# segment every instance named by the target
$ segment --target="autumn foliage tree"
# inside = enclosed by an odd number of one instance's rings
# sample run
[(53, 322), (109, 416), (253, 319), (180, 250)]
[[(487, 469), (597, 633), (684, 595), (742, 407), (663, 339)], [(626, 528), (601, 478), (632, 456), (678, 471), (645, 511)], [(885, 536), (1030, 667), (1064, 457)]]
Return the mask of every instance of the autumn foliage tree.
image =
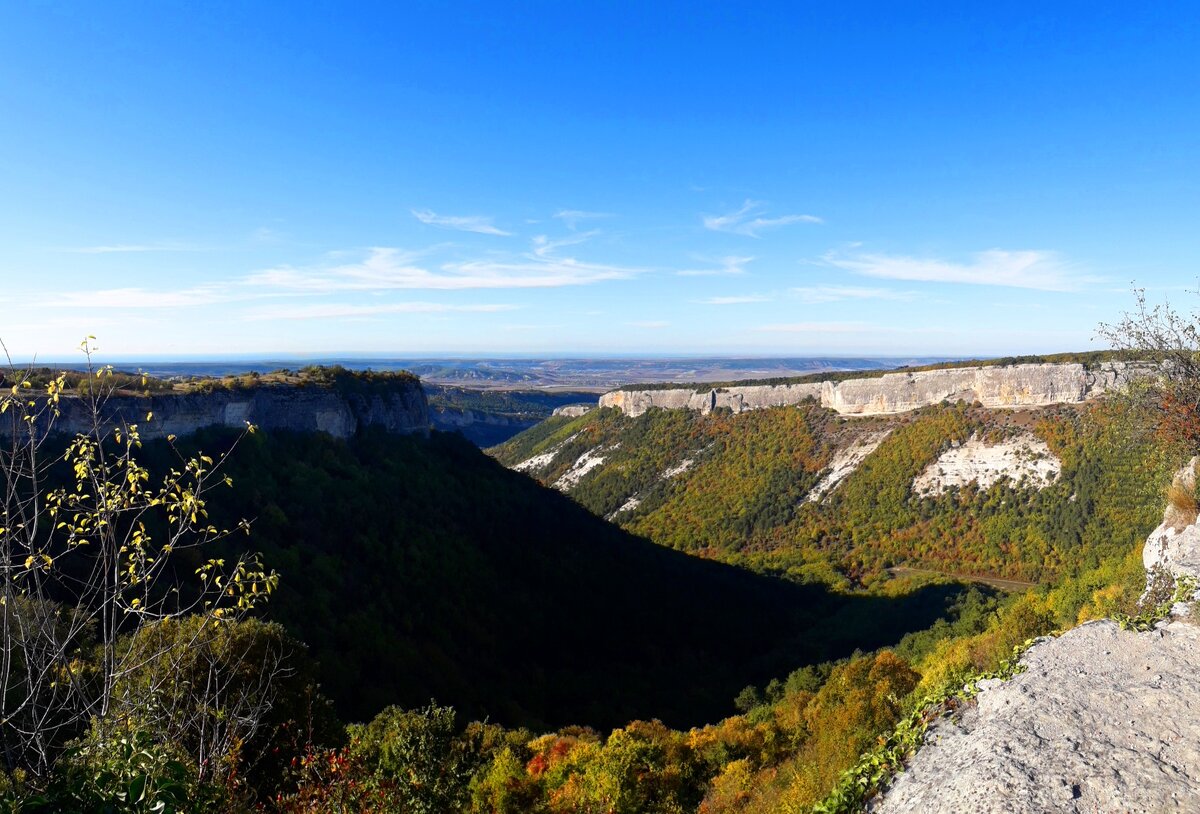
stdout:
[(1149, 305), (1144, 289), (1135, 289), (1135, 306), (1115, 323), (1101, 325), (1097, 332), (1115, 348), (1140, 359), (1159, 363), (1154, 375), (1142, 379), (1132, 392), (1143, 404), (1157, 411), (1159, 434), (1164, 440), (1185, 443), (1193, 447), (1200, 445), (1200, 324), (1195, 313), (1179, 312), (1167, 302)]

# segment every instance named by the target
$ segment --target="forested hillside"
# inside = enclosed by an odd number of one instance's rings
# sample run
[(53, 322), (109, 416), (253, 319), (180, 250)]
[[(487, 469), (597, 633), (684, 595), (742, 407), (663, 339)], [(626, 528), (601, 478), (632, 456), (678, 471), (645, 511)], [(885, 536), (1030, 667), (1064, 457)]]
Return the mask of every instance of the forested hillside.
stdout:
[[(961, 404), (931, 407), (903, 416), (845, 419), (815, 405), (706, 416), (683, 410), (653, 410), (634, 419), (606, 409), (576, 419), (548, 421), (491, 451), (500, 460), (570, 494), (581, 505), (667, 547), (721, 560), (835, 583), (877, 580), (889, 566), (908, 565), (953, 574), (986, 575), (1045, 583), (1135, 548), (1155, 522), (1157, 498), (1177, 460), (1112, 403), (1018, 411), (985, 410)], [(967, 480), (938, 491), (922, 491), (913, 485), (921, 476), (936, 480), (947, 465), (942, 456), (969, 443), (986, 451), (1020, 441), (1013, 469), (1034, 471), (1040, 458), (1057, 470), (1051, 482), (1002, 476), (986, 486)], [(848, 470), (841, 481), (816, 489), (835, 462)], [(845, 467), (845, 455), (867, 443), (872, 451)]]
[[(321, 666), (322, 684), (347, 719), (367, 719), (388, 704), (415, 706), (435, 697), (470, 716), (535, 727), (583, 724), (608, 728), (643, 716), (691, 726), (732, 712), (731, 699), (747, 683), (761, 683), (802, 666), (895, 642), (941, 617), (957, 592), (942, 585), (895, 597), (849, 597), (666, 550), (595, 517), (570, 500), (500, 466), (457, 435), (435, 433), (430, 441), (374, 433), (346, 443), (320, 435), (261, 432), (245, 440), (227, 466), (236, 488), (223, 495), (216, 520), (251, 517), (253, 543), (281, 579), (268, 614), (308, 644)], [(218, 451), (229, 434), (207, 432), (187, 442)], [(164, 445), (146, 445), (154, 460), (166, 460)]]

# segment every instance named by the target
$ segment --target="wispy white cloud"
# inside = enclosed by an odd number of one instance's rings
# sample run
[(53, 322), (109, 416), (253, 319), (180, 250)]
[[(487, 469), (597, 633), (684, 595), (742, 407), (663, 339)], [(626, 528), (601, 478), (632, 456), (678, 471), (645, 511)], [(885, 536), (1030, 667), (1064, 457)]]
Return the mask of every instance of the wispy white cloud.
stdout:
[(565, 209), (557, 212), (552, 215), (553, 218), (560, 219), (569, 229), (574, 230), (580, 221), (608, 218), (613, 217), (612, 213), (594, 212), (579, 210)]
[(741, 296), (716, 296), (693, 301), (699, 304), (716, 305), (731, 305), (740, 304), (757, 303), (769, 301), (769, 297), (758, 295), (743, 295)]
[(343, 303), (332, 303), (294, 306), (288, 305), (274, 306), (252, 310), (245, 315), (250, 320), (299, 320), (345, 318), (360, 318), (399, 314), (465, 312), (470, 313), (491, 313), (515, 310), (521, 306), (506, 304), (490, 304), (456, 305), (427, 302), (400, 302), (396, 303), (366, 305)]
[(97, 254), (164, 252), (189, 252), (204, 251), (204, 247), (191, 244), (166, 242), (162, 243), (126, 244), (113, 244), (64, 248), (58, 251), (76, 254)]
[(454, 216), (440, 215), (430, 210), (412, 210), (413, 216), (422, 223), (455, 230), (499, 236), (509, 236), (513, 233), (498, 229), (493, 223), (491, 217), (481, 216)]
[(895, 291), (888, 289), (845, 286), (811, 286), (793, 288), (789, 291), (806, 304), (819, 304), (847, 300), (863, 300), (872, 299), (902, 301), (911, 300), (915, 295), (911, 292)]
[(855, 333), (871, 330), (872, 326), (867, 323), (859, 322), (800, 322), (796, 323), (770, 324), (757, 327), (754, 331), (765, 332), (794, 333)]
[(631, 327), (641, 328), (644, 329), (663, 329), (669, 327), (670, 323), (666, 321), (651, 320), (649, 321), (634, 321), (626, 323)]
[(545, 235), (538, 235), (532, 238), (532, 253), (539, 257), (545, 257), (553, 255), (559, 248), (584, 243), (600, 233), (596, 230), (573, 234), (564, 238), (552, 239)]
[(726, 256), (712, 261), (719, 265), (714, 268), (690, 269), (680, 270), (675, 273), (680, 276), (707, 276), (740, 275), (745, 273), (745, 266), (756, 258), (749, 256), (745, 257), (733, 256)]
[(858, 274), (872, 277), (904, 280), (1016, 287), (1049, 291), (1074, 291), (1100, 279), (1082, 273), (1054, 252), (1033, 250), (1015, 251), (994, 249), (974, 254), (969, 262), (957, 263), (937, 259), (866, 253), (846, 255), (835, 252), (826, 253), (821, 259), (828, 265)]
[(710, 230), (759, 238), (761, 231), (798, 223), (824, 223), (822, 218), (808, 214), (793, 214), (774, 217), (764, 217), (759, 214), (765, 204), (747, 199), (743, 206), (734, 212), (723, 215), (702, 217), (703, 225)]
[(233, 297), (218, 286), (206, 286), (173, 291), (167, 290), (154, 290), (137, 287), (118, 288), (89, 291), (67, 291), (46, 296), (41, 305), (47, 308), (133, 309), (157, 309), (194, 307), (230, 301)]
[(630, 278), (640, 273), (639, 269), (579, 261), (571, 258), (543, 258), (535, 255), (528, 261), (509, 262), (486, 260), (446, 264), (441, 268), (449, 274), (437, 279), (438, 284), (430, 287), (463, 288), (540, 288), (587, 285), (603, 281)]
[(342, 291), (382, 291), (398, 289), (459, 290), (467, 289), (544, 288), (586, 285), (608, 280), (631, 278), (642, 269), (582, 261), (571, 257), (559, 257), (553, 253), (556, 246), (545, 243), (534, 242), (531, 252), (510, 258), (491, 258), (461, 262), (447, 262), (434, 271), (417, 264), (419, 254), (386, 247), (371, 248), (365, 257), (355, 262), (312, 268), (278, 267), (257, 272), (244, 279), (245, 284), (280, 291), (327, 293)]
[(265, 243), (270, 244), (279, 242), (283, 239), (283, 235), (279, 230), (269, 227), (263, 226), (255, 229), (251, 235), (251, 241), (258, 243)]

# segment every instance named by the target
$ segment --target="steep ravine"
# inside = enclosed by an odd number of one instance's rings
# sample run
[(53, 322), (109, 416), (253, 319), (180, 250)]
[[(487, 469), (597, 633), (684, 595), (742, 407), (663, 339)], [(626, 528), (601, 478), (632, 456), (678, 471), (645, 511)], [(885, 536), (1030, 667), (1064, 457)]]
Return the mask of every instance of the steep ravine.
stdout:
[[(1008, 681), (987, 681), (972, 704), (930, 726), (923, 745), (890, 789), (868, 809), (883, 814), (930, 812), (1149, 812), (1200, 811), (1200, 623), (1190, 603), (1176, 603), (1168, 617), (1146, 632), (1124, 629), (1112, 621), (1093, 622), (1035, 644), (1022, 658), (1025, 670)], [(1149, 580), (1158, 580), (1165, 571), (1176, 580), (1200, 578), (1200, 528), (1194, 511), (1169, 506), (1162, 525), (1147, 540), (1143, 557)], [(1193, 490), (1195, 460), (1176, 477), (1176, 485)]]

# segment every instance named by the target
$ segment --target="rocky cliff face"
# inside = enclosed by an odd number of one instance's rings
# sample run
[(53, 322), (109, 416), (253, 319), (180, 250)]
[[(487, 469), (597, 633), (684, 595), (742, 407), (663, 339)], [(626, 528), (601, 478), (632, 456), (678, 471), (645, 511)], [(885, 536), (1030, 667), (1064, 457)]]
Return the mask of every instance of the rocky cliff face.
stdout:
[[(1200, 579), (1200, 524), (1191, 506), (1169, 504), (1162, 524), (1149, 536), (1143, 549), (1143, 564), (1149, 574), (1169, 574), (1172, 578), (1187, 577)], [(1194, 459), (1176, 475), (1173, 484), (1173, 490), (1180, 490), (1185, 494), (1195, 494), (1196, 482), (1196, 468), (1200, 461), (1200, 457)]]
[(686, 387), (649, 390), (619, 390), (604, 394), (599, 401), (600, 407), (614, 407), (633, 417), (652, 409), (688, 409), (705, 413), (724, 407), (736, 412), (797, 404), (806, 399), (818, 399), (821, 405), (845, 415), (880, 415), (906, 412), (946, 400), (976, 402), (992, 408), (1036, 407), (1062, 403), (1079, 403), (1125, 384), (1142, 368), (1112, 361), (1090, 370), (1079, 364), (1028, 364), (889, 373), (879, 377), (793, 384), (732, 386), (700, 392)]
[[(110, 424), (136, 424), (143, 439), (161, 438), (170, 435), (183, 436), (205, 427), (218, 426), (241, 428), (248, 422), (266, 430), (286, 430), (304, 432), (324, 432), (339, 438), (349, 438), (365, 427), (379, 427), (389, 432), (427, 435), (430, 427), (430, 416), (424, 392), (416, 381), (362, 392), (345, 392), (323, 387), (268, 386), (242, 390), (219, 390), (209, 393), (171, 394), (148, 396), (112, 396), (103, 405), (102, 418)], [(60, 415), (54, 424), (53, 431), (73, 434), (91, 429), (92, 418), (89, 406), (78, 398), (64, 397), (60, 403)]]
[(586, 414), (597, 407), (592, 404), (572, 404), (558, 407), (553, 410), (552, 415), (562, 417), (579, 417)]
[[(1111, 621), (1092, 622), (1036, 644), (1021, 658), (1026, 670), (1007, 681), (984, 681), (976, 700), (957, 715), (936, 721), (927, 732), (924, 744), (886, 794), (869, 807), (879, 814), (914, 814), (933, 811), (1009, 812), (1180, 812), (1200, 810), (1200, 628), (1193, 604), (1177, 603), (1168, 617), (1146, 632), (1127, 631)], [(1167, 508), (1163, 524), (1148, 537), (1143, 556), (1150, 584), (1165, 577), (1200, 579), (1200, 535), (1195, 508), (1185, 501)], [(1175, 477), (1178, 486), (1194, 489), (1196, 460)]]

